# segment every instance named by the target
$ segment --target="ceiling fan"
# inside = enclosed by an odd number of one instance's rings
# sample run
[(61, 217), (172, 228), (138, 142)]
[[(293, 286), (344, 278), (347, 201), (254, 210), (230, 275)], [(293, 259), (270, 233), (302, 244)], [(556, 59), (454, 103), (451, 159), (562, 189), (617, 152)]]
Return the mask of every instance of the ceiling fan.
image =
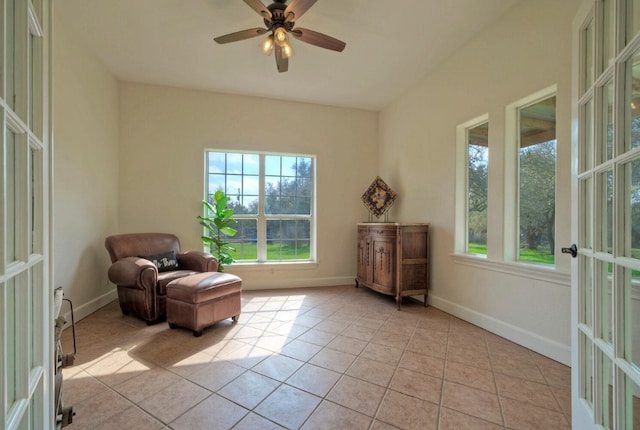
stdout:
[(223, 44), (256, 37), (270, 32), (261, 45), (263, 52), (268, 55), (274, 50), (278, 72), (287, 72), (289, 59), (293, 54), (293, 50), (289, 42), (288, 34), (303, 42), (327, 49), (342, 52), (346, 45), (344, 42), (324, 34), (307, 29), (298, 27), (294, 28), (296, 21), (318, 0), (291, 0), (289, 4), (285, 4), (287, 0), (276, 0), (267, 7), (259, 0), (242, 0), (263, 17), (266, 28), (258, 27), (244, 30), (213, 38), (217, 43)]

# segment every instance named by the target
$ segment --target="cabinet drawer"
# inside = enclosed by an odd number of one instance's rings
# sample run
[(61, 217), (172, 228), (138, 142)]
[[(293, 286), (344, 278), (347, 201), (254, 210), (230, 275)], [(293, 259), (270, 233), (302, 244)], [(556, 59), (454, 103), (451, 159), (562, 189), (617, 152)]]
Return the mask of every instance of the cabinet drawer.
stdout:
[(383, 226), (377, 227), (372, 226), (370, 227), (358, 227), (358, 236), (375, 237), (387, 237), (392, 238), (396, 237), (396, 229)]

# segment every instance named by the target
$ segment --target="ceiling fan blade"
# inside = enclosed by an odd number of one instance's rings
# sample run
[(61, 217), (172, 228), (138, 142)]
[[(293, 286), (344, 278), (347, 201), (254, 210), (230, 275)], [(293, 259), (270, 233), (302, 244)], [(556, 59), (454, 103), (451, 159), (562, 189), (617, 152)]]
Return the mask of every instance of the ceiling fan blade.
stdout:
[(272, 20), (272, 15), (268, 8), (264, 6), (264, 4), (259, 0), (243, 0), (247, 5), (253, 9), (264, 18), (268, 20)]
[(255, 37), (266, 33), (268, 30), (264, 28), (254, 28), (250, 29), (244, 30), (213, 38), (217, 43), (222, 44), (238, 41)]
[(285, 72), (288, 70), (288, 58), (283, 55), (282, 48), (278, 45), (276, 43), (275, 48), (275, 56), (277, 67), (277, 68), (280, 73)]
[(307, 10), (315, 4), (317, 0), (292, 0), (286, 8), (284, 12), (285, 22), (293, 22), (300, 18)]
[(303, 42), (327, 49), (342, 52), (346, 45), (346, 43), (324, 34), (311, 30), (303, 28), (295, 28), (290, 33), (297, 39)]

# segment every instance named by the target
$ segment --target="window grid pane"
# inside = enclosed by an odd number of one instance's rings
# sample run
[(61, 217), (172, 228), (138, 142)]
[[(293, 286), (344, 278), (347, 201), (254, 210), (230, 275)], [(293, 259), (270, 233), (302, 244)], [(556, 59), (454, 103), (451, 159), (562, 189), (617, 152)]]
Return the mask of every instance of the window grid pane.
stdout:
[(604, 261), (595, 261), (596, 266), (595, 289), (597, 295), (596, 310), (599, 314), (599, 329), (594, 335), (609, 344), (612, 344), (613, 340), (612, 326), (613, 310), (613, 298), (612, 296), (613, 288), (612, 265)]
[(6, 12), (5, 21), (6, 26), (5, 31), (6, 39), (5, 43), (6, 55), (5, 80), (6, 84), (4, 96), (8, 106), (13, 110), (15, 110), (15, 55), (16, 50), (15, 19), (15, 4), (16, 0), (7, 0), (5, 8)]
[(4, 325), (7, 337), (5, 341), (6, 351), (6, 370), (5, 374), (6, 398), (6, 403), (5, 416), (17, 398), (17, 364), (18, 337), (16, 323), (16, 309), (17, 305), (16, 282), (15, 278), (10, 278), (4, 285), (4, 295), (5, 299), (4, 306)]
[(234, 259), (247, 261), (252, 260), (257, 260), (257, 219), (239, 218), (235, 227), (238, 233), (233, 237), (228, 239), (230, 243), (236, 250), (230, 253)]
[(267, 260), (292, 260), (307, 259), (310, 257), (309, 236), (310, 226), (309, 221), (305, 220), (267, 220)]
[(627, 103), (625, 103), (626, 115), (625, 133), (626, 137), (625, 142), (625, 150), (629, 150), (640, 146), (640, 54), (638, 53), (631, 58), (626, 67), (627, 81), (628, 90), (626, 91)]
[(590, 339), (583, 332), (579, 332), (580, 340), (579, 344), (582, 352), (582, 359), (583, 365), (579, 367), (581, 368), (580, 381), (580, 397), (586, 400), (589, 405), (593, 405), (593, 386), (594, 382), (593, 377), (593, 345)]
[(596, 410), (597, 412), (596, 421), (605, 428), (613, 428), (613, 368), (611, 360), (601, 351), (598, 351), (600, 370), (599, 386), (600, 402)]
[(637, 158), (624, 165), (625, 171), (626, 193), (627, 197), (626, 201), (625, 220), (625, 225), (624, 256), (640, 260), (640, 158)]
[[(625, 306), (623, 310), (624, 314), (625, 339), (624, 352), (624, 358), (640, 372), (640, 270), (636, 270), (624, 268), (624, 287)], [(640, 415), (638, 415), (637, 419), (640, 419)]]
[(633, 381), (629, 376), (625, 376), (625, 424), (622, 428), (635, 430), (640, 428), (640, 387), (636, 384)]
[(604, 123), (602, 125), (603, 141), (605, 144), (601, 146), (600, 160), (604, 161), (612, 159), (613, 155), (614, 145), (613, 114), (614, 110), (614, 88), (613, 81), (609, 80), (601, 90), (603, 99), (602, 111), (602, 119)]
[(613, 254), (613, 197), (614, 183), (613, 170), (610, 169), (606, 171), (598, 174), (598, 186), (601, 188), (597, 194), (600, 201), (595, 203), (599, 211), (599, 224), (601, 227), (601, 233), (599, 239), (598, 251)]
[(581, 311), (579, 317), (579, 322), (593, 329), (593, 285), (594, 275), (593, 270), (594, 270), (592, 257), (580, 255), (580, 284), (584, 286), (580, 291), (580, 295)]
[(627, 19), (626, 26), (626, 44), (630, 41), (640, 29), (640, 0), (627, 0), (626, 3), (627, 10), (625, 15)]
[(6, 233), (7, 237), (7, 242), (6, 246), (7, 254), (7, 264), (16, 260), (16, 253), (17, 241), (16, 232), (18, 229), (18, 224), (17, 215), (19, 202), (18, 201), (17, 187), (19, 182), (18, 177), (20, 168), (16, 136), (11, 130), (7, 129), (5, 133), (6, 139), (6, 144), (7, 194), (7, 229)]
[(580, 171), (583, 172), (592, 168), (593, 166), (593, 143), (594, 129), (593, 131), (594, 124), (593, 117), (594, 113), (593, 108), (593, 99), (589, 99), (583, 106), (582, 119), (580, 126), (581, 127), (580, 140), (581, 149), (580, 153), (581, 157), (580, 164), (581, 168)]
[(603, 16), (603, 33), (602, 56), (602, 70), (605, 70), (611, 63), (615, 54), (615, 4), (616, 0), (602, 0)]
[(592, 19), (584, 29), (582, 34), (583, 44), (582, 42), (583, 52), (582, 56), (584, 60), (583, 69), (583, 77), (582, 75), (583, 84), (582, 93), (586, 92), (586, 90), (592, 86), (594, 79), (594, 64), (595, 66), (594, 57), (594, 22)]
[[(310, 158), (306, 157), (267, 156), (266, 167), (272, 174), (265, 177), (265, 215), (311, 215), (311, 189), (312, 185), (311, 176), (313, 166)], [(274, 172), (282, 172), (277, 177)]]
[(43, 191), (43, 155), (41, 150), (32, 148), (29, 152), (30, 184), (30, 211), (29, 230), (31, 237), (29, 244), (29, 254), (43, 254), (42, 245), (43, 217), (42, 199)]
[(580, 195), (583, 200), (585, 209), (581, 215), (580, 221), (581, 243), (578, 245), (583, 248), (593, 249), (593, 215), (592, 211), (593, 203), (593, 181), (590, 176), (579, 181)]

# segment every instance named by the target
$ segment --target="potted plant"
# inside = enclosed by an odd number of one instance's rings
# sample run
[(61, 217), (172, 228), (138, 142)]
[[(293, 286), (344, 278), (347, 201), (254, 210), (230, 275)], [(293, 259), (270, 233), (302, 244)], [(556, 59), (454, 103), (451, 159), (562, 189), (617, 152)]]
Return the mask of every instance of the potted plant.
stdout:
[(201, 237), (203, 244), (209, 248), (209, 252), (216, 257), (219, 263), (218, 271), (223, 273), (225, 265), (230, 265), (235, 261), (231, 254), (235, 249), (226, 238), (236, 236), (237, 230), (232, 227), (237, 223), (233, 218), (234, 210), (226, 207), (229, 201), (229, 197), (222, 191), (216, 191), (214, 195), (214, 205), (204, 199), (203, 203), (205, 210), (205, 215), (197, 217), (201, 224), (206, 230), (206, 234)]

